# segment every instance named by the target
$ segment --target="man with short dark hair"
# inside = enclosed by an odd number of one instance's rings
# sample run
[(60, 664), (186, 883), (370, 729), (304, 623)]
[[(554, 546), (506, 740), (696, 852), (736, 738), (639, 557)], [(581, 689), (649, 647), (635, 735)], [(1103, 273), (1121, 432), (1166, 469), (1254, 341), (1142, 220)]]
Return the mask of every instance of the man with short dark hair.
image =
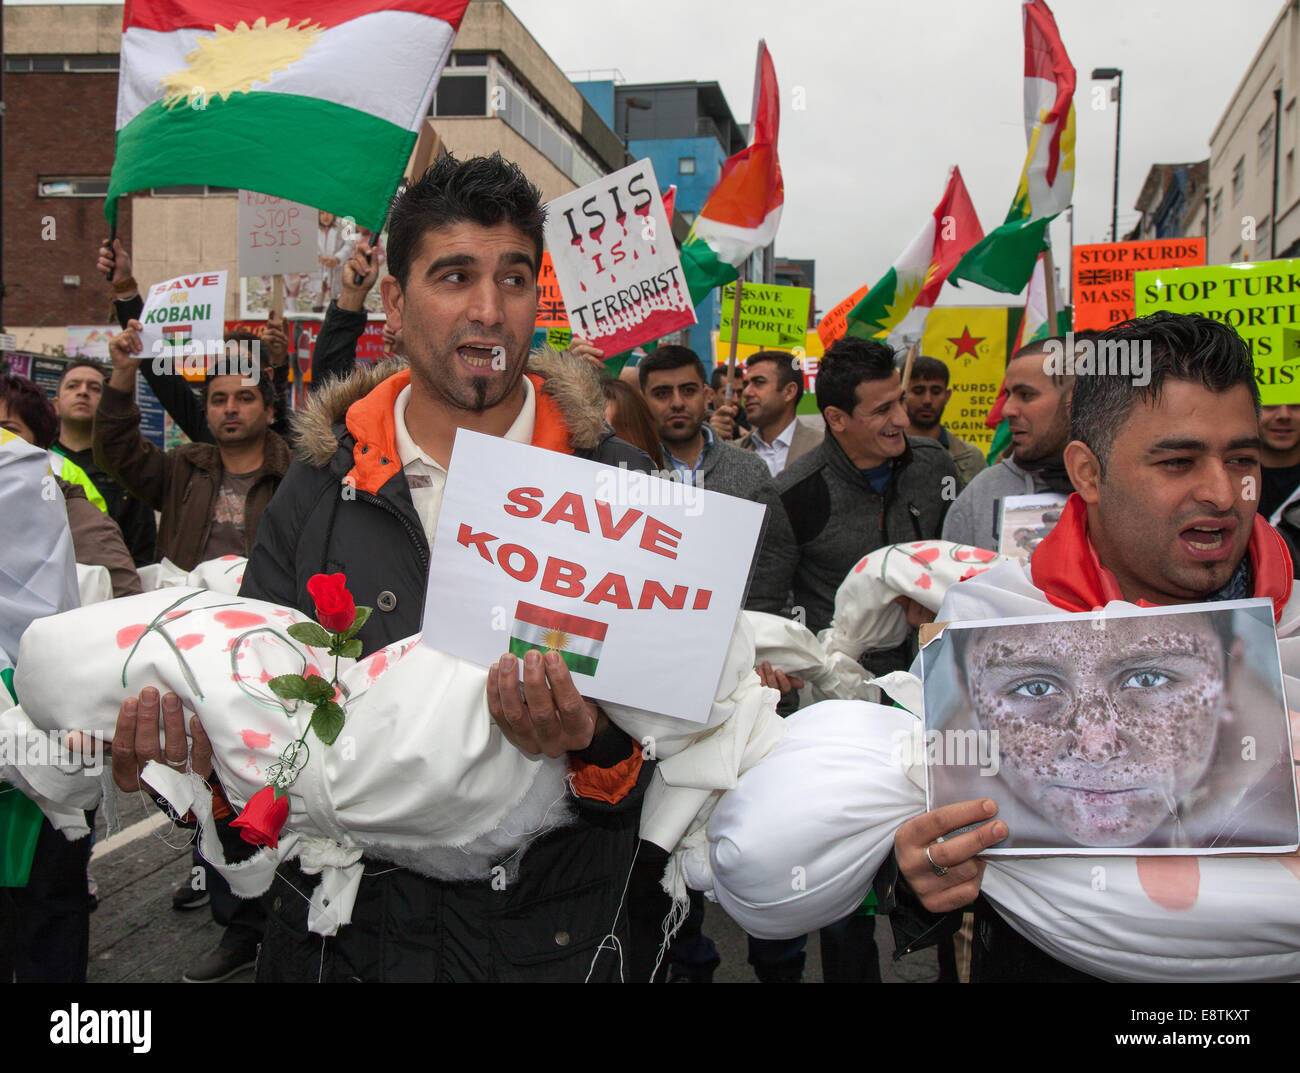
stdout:
[(1003, 411), (1012, 435), (1011, 455), (978, 474), (958, 495), (943, 524), (942, 539), (997, 551), (999, 514), (1003, 497), (1050, 492), (1066, 494), (1073, 490), (1063, 460), (1063, 451), (1069, 440), (1069, 414), (1073, 377), (1049, 371), (1051, 348), (1064, 346), (1064, 339), (1046, 339), (1028, 343), (1013, 354), (1007, 366), (1005, 385), (1007, 396)]
[(1300, 489), (1300, 405), (1269, 405), (1261, 407), (1260, 430), (1261, 442), (1262, 484), (1259, 493), (1259, 514), (1270, 520), (1282, 505), (1293, 500)]
[[(1201, 316), (1159, 313), (1107, 329), (1099, 339), (1130, 348), (1150, 346), (1149, 382), (1107, 372), (1076, 376), (1065, 462), (1076, 490), (1058, 523), (1026, 565), (1007, 563), (950, 589), (937, 617), (941, 622), (1089, 611), (1114, 601), (1166, 605), (1256, 597), (1270, 597), (1279, 628), (1295, 629), (1290, 558), (1277, 532), (1256, 512), (1260, 469), (1259, 396), (1249, 351), (1233, 329)], [(1006, 823), (991, 818), (997, 803), (980, 799), (948, 806), (909, 820), (896, 832), (895, 851), (900, 869), (927, 909), (938, 913), (959, 909), (978, 896), (985, 865), (977, 854), (1007, 837)], [(1006, 923), (983, 898), (977, 904), (972, 981), (1073, 981), (1090, 978), (1053, 958)], [(1221, 942), (1248, 938), (1244, 928), (1226, 917)], [(1091, 925), (1105, 943), (1104, 920)], [(1198, 866), (1194, 861), (1169, 861), (1174, 868)], [(1030, 880), (1035, 862), (1027, 861), (1025, 879)], [(959, 835), (956, 830), (977, 822), (980, 826)]]
[(952, 390), (949, 386), (949, 369), (945, 363), (933, 357), (919, 355), (914, 358), (907, 387), (906, 404), (913, 434), (935, 439), (952, 454), (963, 488), (987, 467), (985, 458), (978, 448), (958, 437), (941, 424), (943, 412), (952, 395)]
[[(746, 361), (746, 376), (743, 394), (744, 410), (752, 429), (736, 441), (738, 447), (755, 452), (767, 465), (773, 477), (821, 443), (825, 433), (824, 422), (818, 417), (799, 418), (796, 411), (803, 392), (803, 374), (794, 355), (781, 351), (759, 351)], [(712, 423), (717, 431), (719, 419), (716, 413)]]
[(793, 536), (790, 523), (766, 466), (754, 455), (722, 440), (706, 421), (706, 409), (714, 394), (706, 383), (703, 365), (694, 351), (682, 346), (661, 346), (638, 365), (639, 382), (665, 452), (665, 460), (683, 483), (757, 502), (767, 507), (765, 527), (756, 553), (746, 609), (780, 614), (787, 606), (793, 567)]
[[(749, 430), (750, 424), (743, 403), (743, 394), (745, 374), (744, 363), (738, 360), (734, 369), (734, 375), (728, 378), (729, 362), (716, 364), (709, 376), (709, 385), (713, 393), (713, 400), (710, 405), (709, 419), (712, 429), (730, 443)], [(730, 402), (726, 400), (726, 388), (729, 378), (732, 391)]]
[(80, 467), (103, 498), (109, 515), (118, 525), (136, 567), (154, 562), (157, 531), (153, 509), (128, 492), (95, 462), (92, 444), (93, 417), (99, 404), (107, 373), (102, 364), (85, 358), (70, 362), (61, 375), (54, 404), (59, 420), (58, 437), (50, 448)]

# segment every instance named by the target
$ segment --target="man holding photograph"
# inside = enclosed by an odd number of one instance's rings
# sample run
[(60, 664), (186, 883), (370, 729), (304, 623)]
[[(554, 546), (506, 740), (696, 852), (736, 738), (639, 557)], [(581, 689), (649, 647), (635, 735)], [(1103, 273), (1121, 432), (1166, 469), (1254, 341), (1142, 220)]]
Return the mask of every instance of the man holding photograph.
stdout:
[[(1300, 624), (1300, 609), (1292, 600), (1292, 566), (1281, 536), (1255, 513), (1260, 475), (1259, 396), (1249, 352), (1231, 328), (1200, 316), (1161, 313), (1113, 327), (1098, 338), (1131, 347), (1150, 341), (1152, 358), (1150, 382), (1139, 387), (1129, 377), (1100, 374), (1075, 378), (1071, 411), (1071, 438), (1063, 457), (1075, 490), (1060, 521), (1026, 567), (1008, 563), (951, 589), (937, 616), (941, 622), (1091, 611), (1117, 599), (1148, 606), (1265, 597), (1272, 601), (1287, 685), (1300, 655), (1287, 640)], [(900, 872), (930, 912), (958, 910), (978, 897), (985, 864), (978, 855), (1010, 834), (991, 799), (976, 799), (928, 812), (901, 825), (894, 842)], [(1088, 979), (1044, 953), (1004, 922), (983, 899), (978, 905), (972, 981)], [(1170, 862), (1174, 868), (1196, 868), (1195, 858)], [(947, 838), (956, 829), (979, 823), (974, 830)]]

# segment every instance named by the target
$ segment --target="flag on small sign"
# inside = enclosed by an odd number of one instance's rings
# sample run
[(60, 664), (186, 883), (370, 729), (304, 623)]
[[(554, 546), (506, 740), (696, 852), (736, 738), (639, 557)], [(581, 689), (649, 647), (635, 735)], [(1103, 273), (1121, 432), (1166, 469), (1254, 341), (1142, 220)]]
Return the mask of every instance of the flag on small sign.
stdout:
[(571, 672), (594, 677), (608, 624), (551, 610), (519, 600), (512, 626), (509, 651), (522, 659), (530, 650), (557, 651)]

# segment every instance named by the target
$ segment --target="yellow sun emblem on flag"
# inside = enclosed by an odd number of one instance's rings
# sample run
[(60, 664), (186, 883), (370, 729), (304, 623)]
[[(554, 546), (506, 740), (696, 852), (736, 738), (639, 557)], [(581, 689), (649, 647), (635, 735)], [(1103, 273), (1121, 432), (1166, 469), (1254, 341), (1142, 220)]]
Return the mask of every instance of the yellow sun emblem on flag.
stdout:
[(885, 337), (905, 318), (933, 273), (934, 267), (932, 264), (924, 277), (914, 277), (910, 279), (900, 280), (901, 285), (896, 291), (893, 303), (886, 303), (884, 315), (877, 322), (879, 329), (876, 333), (876, 337), (881, 338)]
[(251, 27), (242, 20), (232, 29), (216, 25), (214, 37), (199, 38), (197, 47), (185, 56), (190, 67), (166, 75), (159, 82), (167, 90), (162, 103), (169, 108), (202, 96), (204, 101), (220, 95), (224, 100), (234, 93), (251, 91), (255, 83), (266, 82), (274, 72), (286, 69), (300, 58), (321, 34), (325, 28), (306, 19), (291, 27), (287, 18), (268, 25), (265, 17), (259, 17)]
[(545, 631), (542, 638), (543, 645), (547, 648), (552, 650), (561, 651), (565, 650), (569, 642), (569, 638), (565, 632), (558, 628), (550, 628)]

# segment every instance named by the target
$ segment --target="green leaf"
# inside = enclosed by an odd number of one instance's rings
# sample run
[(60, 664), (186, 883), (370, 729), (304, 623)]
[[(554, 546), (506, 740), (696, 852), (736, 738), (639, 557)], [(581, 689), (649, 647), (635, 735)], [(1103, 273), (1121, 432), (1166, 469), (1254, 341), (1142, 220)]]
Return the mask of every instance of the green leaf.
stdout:
[(268, 682), (269, 687), (275, 695), (284, 699), (295, 700), (308, 699), (307, 684), (302, 675), (289, 674), (271, 678)]
[(305, 680), (305, 698), (314, 704), (322, 703), (333, 699), (335, 691), (334, 686), (323, 678), (317, 675), (310, 675)]
[(363, 644), (360, 639), (355, 638), (347, 641), (343, 646), (341, 653), (344, 657), (355, 659), (359, 658), (362, 654), (363, 650)]
[(365, 606), (360, 606), (356, 608), (356, 616), (352, 625), (344, 635), (344, 640), (349, 640), (355, 636), (364, 625), (372, 613), (372, 608)]
[(310, 726), (321, 741), (327, 745), (331, 745), (337, 738), (343, 727), (345, 720), (344, 710), (336, 703), (331, 700), (317, 705), (311, 719)]
[(290, 636), (301, 643), (311, 647), (328, 648), (332, 642), (330, 635), (319, 623), (309, 622), (307, 623), (296, 623), (288, 627), (287, 631)]

